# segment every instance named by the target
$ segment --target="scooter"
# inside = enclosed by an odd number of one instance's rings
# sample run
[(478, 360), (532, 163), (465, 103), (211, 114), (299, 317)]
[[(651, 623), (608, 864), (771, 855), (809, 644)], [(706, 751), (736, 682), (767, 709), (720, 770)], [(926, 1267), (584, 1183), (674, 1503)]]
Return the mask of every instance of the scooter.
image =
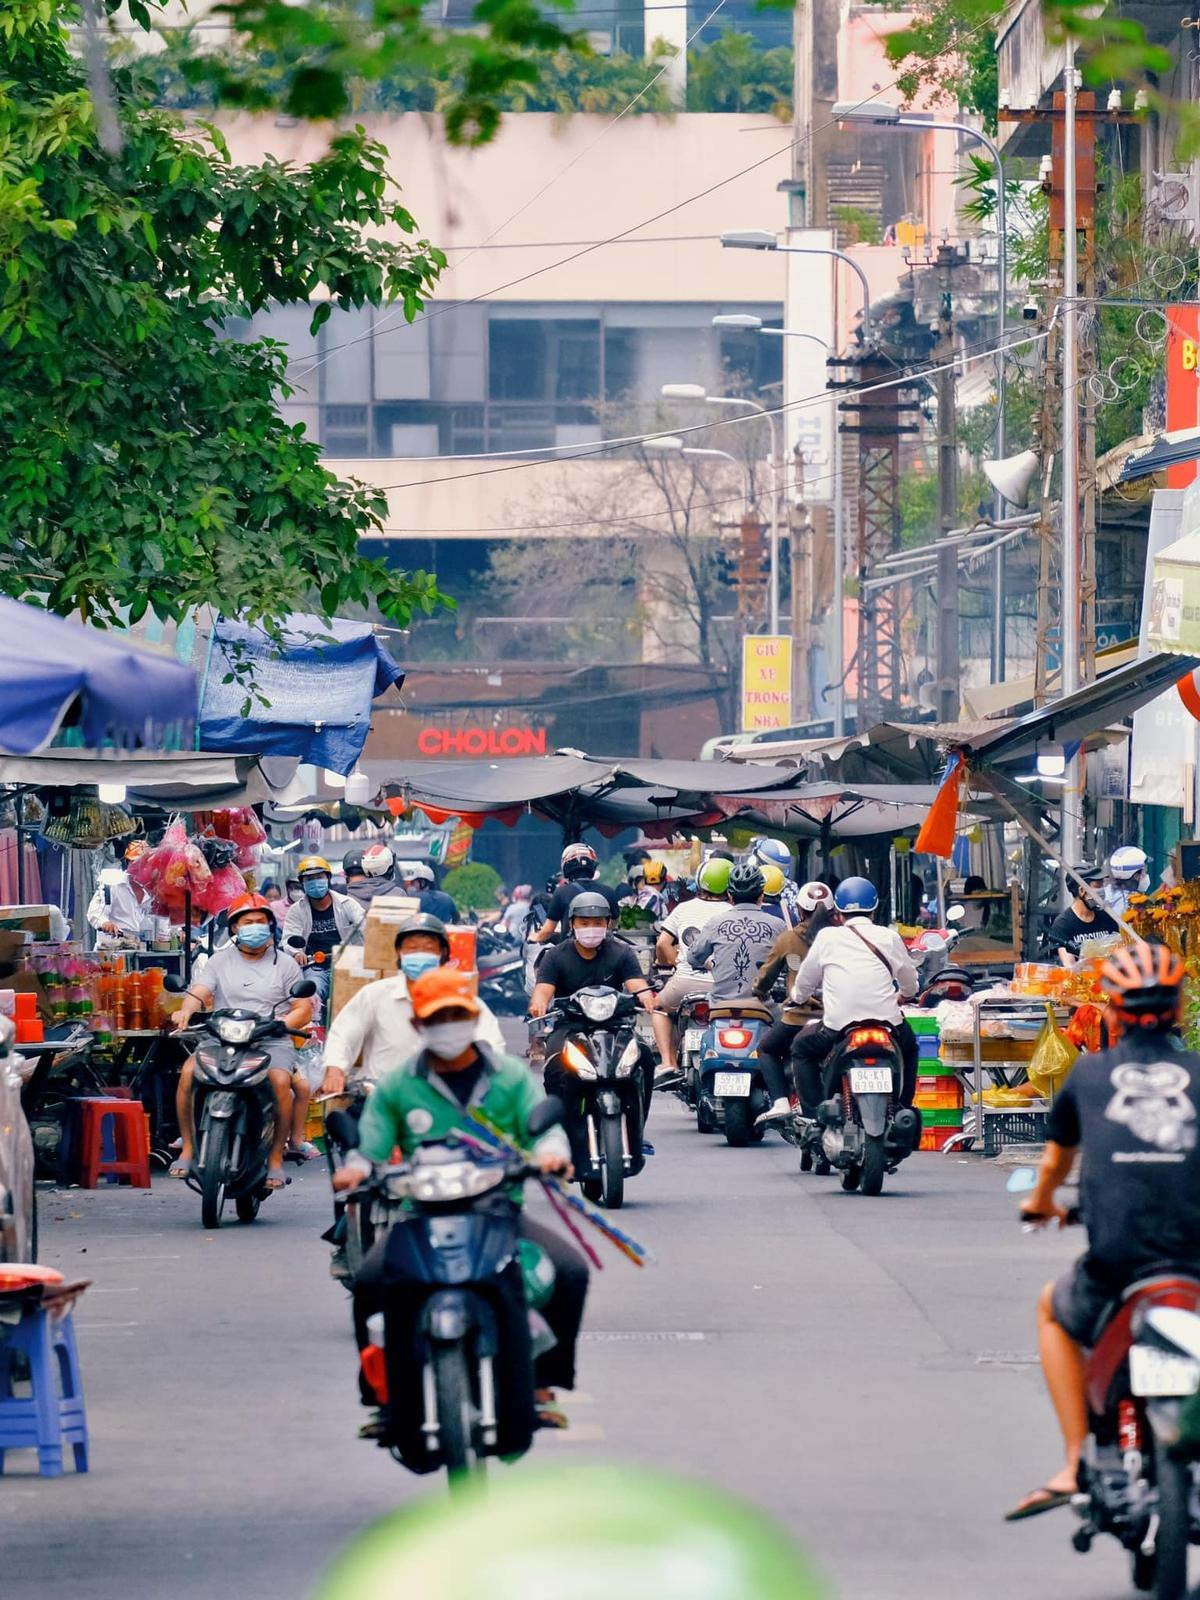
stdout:
[[(534, 1423), (533, 1359), (554, 1340), (537, 1312), (554, 1287), (553, 1267), (542, 1250), (519, 1237), (517, 1186), (540, 1174), (519, 1159), (482, 1150), (453, 1133), (443, 1141), (421, 1145), (405, 1163), (383, 1169), (360, 1187), (379, 1229), (387, 1228), (382, 1311), (368, 1319), (369, 1346), (362, 1353), (363, 1374), (385, 1408), (389, 1426), (378, 1440), (400, 1464), (419, 1474), (445, 1468), (453, 1483), (479, 1470), (489, 1456), (518, 1457), (530, 1448)], [(504, 1318), (500, 1280), (517, 1263), (530, 1319)], [(531, 1111), (527, 1132), (536, 1139), (562, 1119), (562, 1103), (550, 1096)], [(387, 1281), (403, 1284), (404, 1293), (389, 1301)]]
[[(269, 1058), (262, 1046), (277, 1037), (307, 1038), (306, 1034), (289, 1029), (276, 1014), (264, 1016), (239, 1008), (196, 1014), (189, 1032), (195, 1040), (192, 1112), (197, 1134), (196, 1172), (185, 1180), (201, 1197), (201, 1217), (204, 1228), (219, 1228), (227, 1199), (233, 1199), (239, 1221), (253, 1222), (266, 1195), (269, 1155), (274, 1141), (277, 1111), (269, 1075)], [(300, 979), (290, 988), (291, 999), (308, 998), (317, 991), (312, 979)], [(164, 988), (175, 994), (185, 990), (184, 980), (171, 974), (164, 981)]]
[[(1182, 1430), (1196, 1442), (1181, 1445), (1181, 1423), (1200, 1403), (1200, 1280), (1165, 1266), (1125, 1288), (1086, 1359), (1085, 1374), (1089, 1429), (1072, 1506), (1081, 1521), (1071, 1540), (1076, 1550), (1086, 1554), (1098, 1533), (1114, 1536), (1131, 1555), (1133, 1587), (1160, 1600), (1186, 1600), (1188, 1545), (1200, 1542), (1200, 1466), (1200, 1435), (1192, 1427)], [(1020, 1169), (1008, 1179), (1009, 1192), (1028, 1192), (1036, 1181), (1032, 1169)], [(1029, 1232), (1045, 1225), (1023, 1213), (1022, 1222)], [(1081, 1221), (1078, 1208), (1068, 1210), (1068, 1223)]]
[[(683, 1081), (675, 1092), (693, 1114), (697, 1112), (701, 1091), (701, 1057), (709, 1016), (709, 997), (706, 989), (684, 997), (678, 1009), (677, 1022), (679, 1036), (678, 1061)], [(711, 1133), (713, 1127), (700, 1129)]]
[(741, 1147), (762, 1141), (766, 1129), (757, 1123), (757, 1118), (770, 1107), (771, 1100), (758, 1060), (758, 1042), (762, 1032), (775, 1021), (771, 1009), (753, 997), (708, 1003), (707, 1024), (700, 1047), (697, 1122), (700, 1132), (723, 1130), (728, 1145)]
[(816, 1108), (822, 1148), (831, 1165), (842, 1172), (842, 1188), (875, 1197), (881, 1192), (885, 1174), (914, 1151), (919, 1143), (921, 1127), (920, 1113), (899, 1103), (903, 1082), (903, 1064), (898, 1044), (889, 1023), (860, 1022), (847, 1029), (835, 1045), (824, 1066), (825, 1081), (834, 1085), (836, 1091)]
[(525, 982), (525, 964), (520, 944), (482, 928), (477, 935), (477, 961), (480, 997), (496, 1015), (524, 1016), (527, 1005)]

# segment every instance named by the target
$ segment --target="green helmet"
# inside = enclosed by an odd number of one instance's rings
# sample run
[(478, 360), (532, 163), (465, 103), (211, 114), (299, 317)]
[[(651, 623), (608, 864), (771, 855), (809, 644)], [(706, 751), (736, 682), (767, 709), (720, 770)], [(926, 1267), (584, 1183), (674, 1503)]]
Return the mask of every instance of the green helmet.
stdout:
[(717, 896), (723, 895), (727, 892), (731, 870), (731, 862), (720, 857), (711, 857), (700, 867), (697, 877), (698, 888), (706, 893)]
[(604, 1600), (762, 1600), (820, 1600), (824, 1593), (799, 1547), (762, 1513), (709, 1486), (626, 1465), (591, 1464), (529, 1471), (470, 1485), (451, 1498), (439, 1497), (384, 1518), (352, 1542), (317, 1589), (313, 1600), (395, 1600), (418, 1594), (425, 1600), (474, 1600), (482, 1590), (525, 1600)]

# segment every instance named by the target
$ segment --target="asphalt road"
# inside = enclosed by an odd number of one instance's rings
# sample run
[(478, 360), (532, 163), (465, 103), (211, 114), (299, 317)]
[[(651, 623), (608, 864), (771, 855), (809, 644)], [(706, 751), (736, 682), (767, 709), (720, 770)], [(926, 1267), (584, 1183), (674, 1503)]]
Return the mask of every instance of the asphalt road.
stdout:
[[(984, 1593), (992, 1600), (1114, 1600), (1131, 1592), (1121, 1554), (1103, 1543), (1083, 1558), (1070, 1549), (1071, 1514), (1064, 1510), (1018, 1527), (1003, 1526), (1001, 1511), (1056, 1465), (1057, 1439), (1035, 1365), (1032, 1308), (1038, 1285), (1067, 1260), (1077, 1239), (1026, 1237), (1014, 1223), (1003, 1170), (977, 1159), (922, 1155), (909, 1161), (878, 1201), (842, 1193), (836, 1182), (799, 1175), (795, 1154), (776, 1138), (742, 1152), (696, 1134), (678, 1102), (659, 1098), (650, 1127), (658, 1152), (632, 1187), (622, 1225), (656, 1251), (656, 1265), (639, 1272), (609, 1250), (591, 1291), (572, 1432), (538, 1439), (541, 1460), (615, 1456), (702, 1475), (767, 1508), (809, 1546), (840, 1600), (949, 1600)], [(93, 1282), (76, 1312), (93, 1448), (91, 1474), (41, 1482), (14, 1456), (0, 1486), (0, 1589), (6, 1600), (77, 1596), (92, 1600), (267, 1600), (305, 1593), (333, 1549), (372, 1518), (438, 1485), (415, 1480), (356, 1435), (355, 1361), (344, 1292), (326, 1276), (327, 1177), (315, 1162), (265, 1205), (257, 1225), (202, 1232), (197, 1197), (164, 1178), (152, 1190), (43, 1193), (43, 1260)]]

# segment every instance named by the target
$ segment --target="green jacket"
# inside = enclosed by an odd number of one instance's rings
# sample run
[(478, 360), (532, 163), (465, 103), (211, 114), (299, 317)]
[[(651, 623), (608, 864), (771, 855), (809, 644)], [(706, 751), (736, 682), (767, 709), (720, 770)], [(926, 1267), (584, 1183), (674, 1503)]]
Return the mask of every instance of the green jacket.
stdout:
[[(421, 1143), (440, 1140), (457, 1128), (472, 1130), (469, 1110), (478, 1107), (492, 1123), (523, 1148), (529, 1149), (528, 1120), (531, 1110), (546, 1096), (525, 1061), (479, 1043), (476, 1047), (486, 1066), (477, 1082), (468, 1107), (464, 1108), (432, 1067), (426, 1051), (383, 1077), (367, 1100), (360, 1123), (359, 1155), (374, 1163), (386, 1163), (397, 1145), (406, 1157)], [(561, 1130), (555, 1129), (536, 1142), (539, 1149), (559, 1148), (565, 1158), (570, 1148)]]

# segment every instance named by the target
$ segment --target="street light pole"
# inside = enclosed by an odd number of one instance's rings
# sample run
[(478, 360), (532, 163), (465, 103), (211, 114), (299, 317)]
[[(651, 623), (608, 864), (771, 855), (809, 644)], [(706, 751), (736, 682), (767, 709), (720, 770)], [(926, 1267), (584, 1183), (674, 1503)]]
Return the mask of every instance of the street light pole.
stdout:
[[(1061, 688), (1064, 696), (1074, 693), (1080, 686), (1080, 584), (1078, 451), (1079, 442), (1077, 334), (1078, 260), (1076, 136), (1076, 80), (1074, 45), (1069, 43), (1064, 81), (1063, 268), (1062, 329), (1063, 376), (1062, 380), (1061, 607)], [(1082, 859), (1081, 760), (1078, 753), (1067, 767), (1061, 810), (1061, 862), (1064, 867), (1077, 867)], [(1064, 875), (1062, 895), (1068, 894)]]
[(773, 234), (764, 230), (738, 230), (721, 233), (722, 247), (769, 251), (790, 254), (819, 255), (831, 257), (847, 265), (858, 276), (863, 296), (863, 342), (869, 346), (872, 342), (873, 332), (870, 308), (870, 287), (863, 268), (849, 255), (837, 249), (813, 246), (781, 245)]

